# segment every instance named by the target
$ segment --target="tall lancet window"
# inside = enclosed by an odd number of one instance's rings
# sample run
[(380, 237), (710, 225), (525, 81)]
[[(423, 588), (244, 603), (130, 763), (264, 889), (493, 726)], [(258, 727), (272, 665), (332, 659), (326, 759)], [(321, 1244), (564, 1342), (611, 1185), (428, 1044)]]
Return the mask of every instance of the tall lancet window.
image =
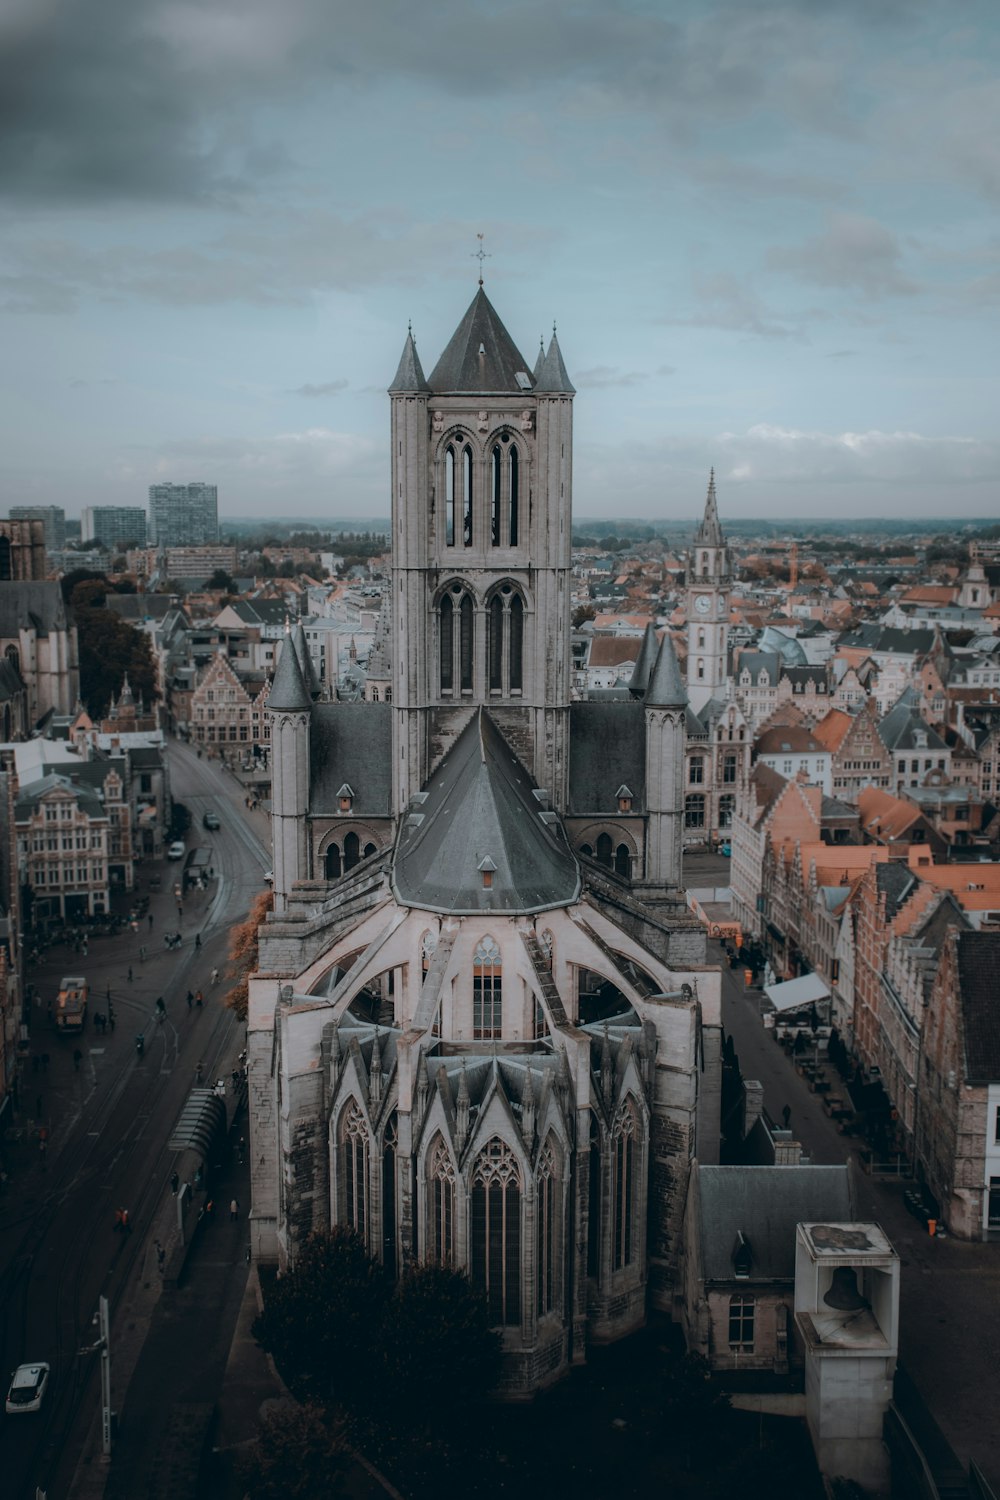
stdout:
[(559, 1265), (558, 1249), (559, 1179), (559, 1154), (554, 1142), (550, 1137), (539, 1159), (536, 1190), (536, 1280), (537, 1314), (543, 1316), (554, 1309), (557, 1297)]
[(369, 1201), (369, 1136), (366, 1121), (356, 1101), (352, 1100), (342, 1118), (341, 1131), (342, 1194), (343, 1220), (363, 1239), (367, 1240)]
[(490, 602), (488, 616), (489, 638), (489, 691), (500, 693), (503, 689), (504, 600), (497, 593)]
[(513, 584), (504, 583), (491, 598), (487, 607), (487, 652), (488, 684), (491, 694), (520, 694), (523, 688), (523, 656), (524, 610), (523, 601)]
[(509, 683), (511, 692), (521, 692), (523, 685), (523, 653), (524, 607), (520, 595), (515, 593), (510, 600), (509, 619)]
[(473, 1032), (474, 1039), (485, 1040), (500, 1039), (502, 1035), (502, 962), (501, 951), (496, 941), (487, 934), (476, 947), (473, 957), (473, 999), (474, 1003)]
[(510, 469), (509, 530), (509, 545), (513, 547), (518, 545), (519, 495), (519, 467), (518, 454), (516, 448), (512, 446), (510, 450), (509, 463)]
[(445, 541), (447, 546), (455, 546), (455, 516), (456, 460), (454, 448), (450, 445), (446, 448), (445, 461)]
[(638, 1125), (634, 1109), (630, 1103), (626, 1103), (618, 1110), (612, 1132), (612, 1184), (611, 1205), (613, 1234), (612, 1261), (613, 1269), (621, 1269), (632, 1263), (633, 1255), (637, 1139)]
[(517, 1162), (509, 1146), (498, 1137), (493, 1137), (477, 1159), (472, 1183), (471, 1268), (473, 1286), (486, 1296), (492, 1325), (517, 1325), (521, 1319), (520, 1295), (521, 1180)]
[(461, 687), (462, 693), (471, 693), (474, 685), (474, 612), (473, 601), (467, 593), (462, 598), (459, 613)]
[(431, 1150), (429, 1162), (429, 1197), (430, 1231), (428, 1237), (428, 1245), (431, 1256), (440, 1265), (450, 1265), (454, 1263), (454, 1244), (456, 1183), (454, 1165), (442, 1138), (438, 1135)]
[(497, 445), (492, 449), (491, 464), (491, 544), (498, 547), (501, 543), (502, 527), (502, 455), (501, 448)]
[(473, 541), (473, 473), (471, 449), (466, 445), (462, 454), (462, 489), (463, 511), (463, 540), (465, 546), (471, 546)]
[(451, 693), (454, 685), (454, 610), (451, 596), (446, 594), (441, 601), (439, 616), (440, 638), (440, 685), (442, 693)]

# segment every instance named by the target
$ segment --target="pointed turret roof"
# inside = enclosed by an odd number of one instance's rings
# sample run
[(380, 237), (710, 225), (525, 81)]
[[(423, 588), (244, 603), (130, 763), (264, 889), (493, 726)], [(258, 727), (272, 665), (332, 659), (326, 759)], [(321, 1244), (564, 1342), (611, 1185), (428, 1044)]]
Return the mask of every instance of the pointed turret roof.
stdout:
[(553, 333), (547, 353), (536, 378), (536, 388), (541, 391), (565, 394), (575, 394), (575, 388), (570, 381), (561, 352), (554, 326)]
[(527, 362), (519, 352), (481, 286), (430, 376), (429, 387), (435, 393), (481, 393), (530, 391), (534, 384)]
[(658, 654), (658, 644), (654, 622), (650, 621), (647, 625), (629, 685), (629, 691), (634, 696), (639, 697), (645, 694)]
[(572, 903), (580, 893), (579, 870), (558, 818), (534, 796), (535, 784), (503, 738), (487, 711), (477, 710), (402, 822), (393, 862), (393, 883), (397, 900), (404, 905), (452, 913), (537, 911)]
[(671, 636), (667, 630), (663, 636), (655, 664), (645, 694), (646, 706), (669, 707), (687, 707), (688, 698)]
[(298, 711), (310, 709), (312, 705), (310, 695), (303, 678), (301, 667), (291, 634), (287, 633), (283, 642), (266, 707), (272, 711)]
[(545, 361), (545, 354), (544, 337), (540, 335), (539, 349), (534, 368), (532, 374), (536, 384)]
[(409, 328), (396, 374), (389, 388), (389, 393), (420, 392), (427, 392), (429, 388), (423, 373), (412, 332)]
[(320, 697), (321, 688), (308, 647), (302, 622), (298, 620), (292, 633), (291, 639), (299, 662), (304, 684), (310, 696), (314, 700)]
[(721, 546), (725, 544), (718, 516), (714, 472), (714, 466), (710, 472), (710, 477), (703, 519), (695, 533), (695, 543), (713, 546)]

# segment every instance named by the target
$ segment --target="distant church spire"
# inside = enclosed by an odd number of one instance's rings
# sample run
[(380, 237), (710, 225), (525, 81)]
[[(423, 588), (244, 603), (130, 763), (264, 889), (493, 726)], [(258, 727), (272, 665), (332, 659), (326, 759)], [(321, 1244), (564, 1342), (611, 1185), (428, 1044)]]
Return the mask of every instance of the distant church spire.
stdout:
[(696, 533), (695, 540), (698, 545), (723, 546), (723, 538), (718, 515), (714, 471), (714, 465), (710, 471), (710, 476), (703, 519)]

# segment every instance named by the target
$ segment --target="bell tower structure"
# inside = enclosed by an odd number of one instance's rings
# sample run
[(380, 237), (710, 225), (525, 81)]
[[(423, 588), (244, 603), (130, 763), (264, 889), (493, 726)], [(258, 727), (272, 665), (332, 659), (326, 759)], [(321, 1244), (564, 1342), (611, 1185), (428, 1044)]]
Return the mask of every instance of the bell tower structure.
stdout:
[(555, 334), (531, 371), (479, 283), (479, 290), (428, 379), (424, 376), (411, 330), (391, 387), (392, 481), (392, 621), (390, 646), (393, 718), (392, 805), (397, 816), (403, 813), (477, 709), (485, 706), (557, 812), (567, 803), (570, 670), (572, 387)]
[(713, 697), (724, 696), (727, 679), (731, 570), (729, 554), (719, 521), (713, 468), (711, 473), (703, 518), (695, 533), (687, 571), (687, 692), (690, 708), (698, 714)]

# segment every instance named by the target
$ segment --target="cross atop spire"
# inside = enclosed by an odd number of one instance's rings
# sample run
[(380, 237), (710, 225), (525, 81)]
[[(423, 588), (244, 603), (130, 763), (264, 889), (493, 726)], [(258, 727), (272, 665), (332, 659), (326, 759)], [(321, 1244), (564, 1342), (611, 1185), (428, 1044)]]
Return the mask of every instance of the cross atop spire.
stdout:
[(483, 263), (486, 258), (493, 258), (490, 254), (484, 251), (484, 233), (478, 232), (477, 237), (479, 244), (477, 251), (472, 253), (472, 258), (479, 259), (479, 271), (478, 284), (481, 289), (484, 285), (483, 274)]

